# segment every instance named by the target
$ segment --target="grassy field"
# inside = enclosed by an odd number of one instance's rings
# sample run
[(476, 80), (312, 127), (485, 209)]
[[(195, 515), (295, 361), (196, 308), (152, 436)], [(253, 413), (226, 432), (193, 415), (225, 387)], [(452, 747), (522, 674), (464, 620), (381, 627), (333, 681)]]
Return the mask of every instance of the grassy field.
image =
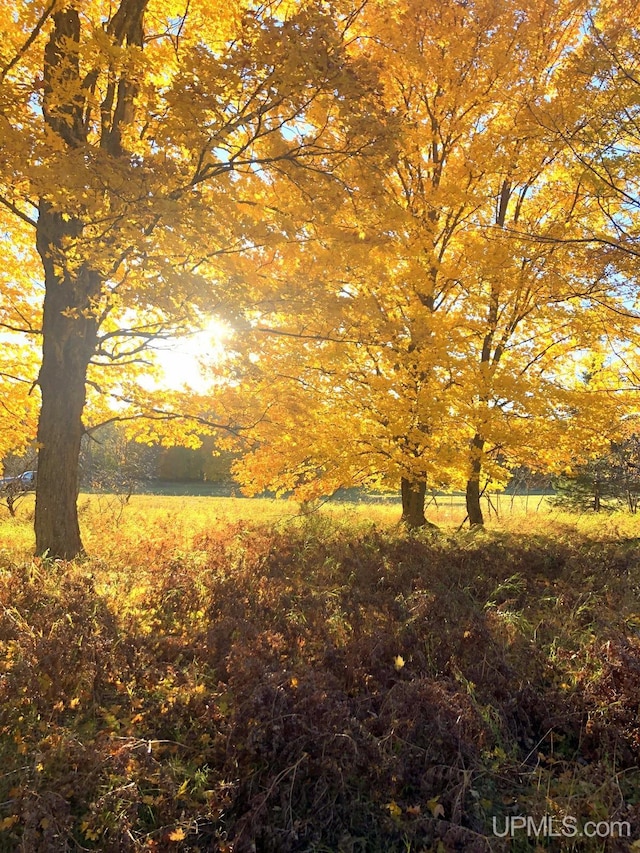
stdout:
[[(482, 532), (457, 531), (464, 510), (442, 505), (429, 514), (442, 530), (408, 535), (397, 526), (397, 505), (331, 505), (307, 515), (288, 502), (139, 496), (126, 505), (117, 497), (92, 495), (79, 498), (87, 558), (73, 563), (32, 560), (32, 498), (21, 505), (16, 519), (0, 516), (0, 850), (5, 851), (303, 851), (354, 853), (482, 851), (623, 851), (640, 849), (640, 673), (640, 521), (626, 514), (574, 517), (521, 505)], [(517, 816), (530, 816), (529, 833), (518, 825), (505, 832)]]
[[(172, 540), (188, 543), (195, 534), (218, 524), (238, 523), (286, 525), (308, 514), (328, 516), (340, 521), (367, 521), (387, 527), (398, 523), (401, 511), (399, 502), (372, 503), (368, 502), (350, 503), (337, 501), (318, 504), (303, 510), (296, 502), (283, 500), (234, 498), (230, 497), (132, 495), (127, 503), (123, 496), (101, 494), (80, 494), (79, 505), (83, 537), (91, 553), (99, 552), (112, 541), (112, 530), (114, 526), (120, 529), (124, 520), (128, 538), (136, 539), (136, 535), (158, 539), (169, 533)], [(551, 505), (547, 496), (526, 496), (490, 495), (491, 504), (485, 499), (482, 506), (489, 526), (497, 524), (519, 524), (525, 519), (535, 518), (534, 526), (539, 525), (539, 517), (563, 517)], [(26, 558), (33, 552), (34, 540), (32, 528), (34, 497), (29, 493), (18, 507), (17, 518), (13, 519), (0, 507), (0, 549), (15, 557)], [(427, 516), (433, 522), (447, 529), (459, 528), (465, 518), (464, 496), (458, 495), (444, 495), (431, 500), (427, 508)]]

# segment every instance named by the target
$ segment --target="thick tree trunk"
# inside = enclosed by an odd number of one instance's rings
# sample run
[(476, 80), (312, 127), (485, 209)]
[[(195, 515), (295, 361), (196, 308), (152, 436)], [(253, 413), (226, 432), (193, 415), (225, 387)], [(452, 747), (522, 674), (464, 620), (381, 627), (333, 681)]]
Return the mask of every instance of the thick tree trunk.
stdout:
[(409, 529), (416, 529), (427, 525), (427, 521), (425, 515), (425, 506), (426, 486), (426, 482), (413, 483), (407, 479), (402, 478), (401, 483), (402, 507), (402, 521)]
[(100, 291), (100, 281), (95, 272), (81, 269), (69, 272), (64, 261), (63, 247), (65, 238), (79, 225), (65, 220), (42, 203), (39, 211), (37, 243), (45, 271), (45, 293), (43, 323), (43, 358), (38, 380), (42, 401), (38, 429), (38, 469), (35, 516), (36, 553), (54, 558), (70, 559), (83, 552), (77, 514), (78, 468), (81, 438), (83, 433), (82, 415), (86, 399), (85, 384), (88, 364), (95, 351), (97, 332), (93, 301)]
[(482, 450), (484, 446), (484, 440), (480, 435), (476, 434), (471, 442), (471, 457), (470, 472), (466, 487), (466, 507), (469, 523), (471, 527), (484, 526), (484, 519), (481, 506), (480, 480), (482, 471)]
[(471, 527), (484, 526), (484, 518), (480, 501), (480, 491), (478, 479), (472, 479), (467, 480), (466, 491), (466, 507), (469, 523)]
[[(97, 340), (96, 304), (101, 282), (97, 274), (68, 253), (78, 242), (84, 229), (73, 203), (58, 195), (58, 187), (51, 187), (50, 199), (41, 198), (37, 223), (36, 245), (44, 267), (45, 291), (43, 322), (43, 357), (38, 381), (41, 391), (41, 409), (38, 427), (38, 469), (35, 516), (36, 554), (69, 560), (83, 551), (77, 515), (78, 469), (80, 446), (83, 429), (82, 416), (86, 398), (85, 384), (88, 364), (95, 351)], [(72, 5), (65, 4), (53, 14), (54, 25), (44, 51), (43, 86), (43, 116), (49, 131), (57, 136), (65, 154), (86, 144), (79, 50), (81, 27), (80, 12)]]

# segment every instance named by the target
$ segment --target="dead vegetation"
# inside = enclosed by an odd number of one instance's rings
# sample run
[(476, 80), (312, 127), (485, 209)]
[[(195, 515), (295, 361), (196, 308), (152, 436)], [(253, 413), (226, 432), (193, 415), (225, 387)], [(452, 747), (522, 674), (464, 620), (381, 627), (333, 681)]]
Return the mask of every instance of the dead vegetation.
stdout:
[(640, 717), (640, 542), (563, 528), (541, 535), (498, 532), (405, 537), (393, 532), (314, 517), (285, 527), (230, 525), (194, 536), (187, 549), (165, 538), (128, 540), (123, 528), (117, 550), (81, 563), (4, 561), (0, 575), (0, 850), (44, 851), (91, 850), (292, 851), (488, 851), (546, 849), (574, 851), (629, 850), (629, 838), (500, 838), (493, 833), (512, 815), (630, 822), (633, 839), (640, 835)]

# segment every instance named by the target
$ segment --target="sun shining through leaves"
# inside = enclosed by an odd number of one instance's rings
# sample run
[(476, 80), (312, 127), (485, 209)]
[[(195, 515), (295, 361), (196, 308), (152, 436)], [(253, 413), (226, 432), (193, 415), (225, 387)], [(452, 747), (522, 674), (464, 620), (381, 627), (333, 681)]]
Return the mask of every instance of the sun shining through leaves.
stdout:
[(163, 345), (157, 352), (157, 359), (162, 371), (162, 376), (154, 382), (167, 389), (182, 389), (186, 386), (202, 394), (210, 385), (210, 380), (207, 376), (211, 366), (220, 364), (225, 358), (226, 346), (232, 335), (231, 327), (219, 319), (211, 318), (203, 329), (192, 333), (177, 337)]

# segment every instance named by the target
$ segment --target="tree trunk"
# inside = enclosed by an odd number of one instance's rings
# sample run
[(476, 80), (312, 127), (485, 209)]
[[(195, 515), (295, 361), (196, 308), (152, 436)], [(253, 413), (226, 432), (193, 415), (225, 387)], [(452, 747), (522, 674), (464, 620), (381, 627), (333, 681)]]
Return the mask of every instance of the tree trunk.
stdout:
[(54, 558), (71, 559), (83, 552), (77, 514), (78, 470), (81, 438), (84, 430), (82, 416), (86, 398), (85, 384), (88, 364), (95, 351), (97, 335), (94, 301), (100, 290), (100, 280), (96, 273), (82, 268), (69, 271), (65, 262), (63, 246), (66, 238), (79, 231), (80, 225), (53, 212), (44, 201), (40, 206), (37, 231), (37, 247), (43, 263), (45, 275), (45, 291), (43, 325), (43, 358), (38, 380), (42, 400), (38, 428), (38, 468), (35, 515), (36, 554)]
[[(50, 197), (40, 197), (35, 242), (44, 268), (45, 291), (43, 321), (43, 356), (38, 381), (41, 391), (41, 408), (38, 426), (38, 469), (35, 516), (36, 553), (54, 558), (70, 559), (83, 552), (77, 513), (78, 473), (80, 446), (83, 429), (82, 416), (86, 398), (86, 377), (88, 364), (95, 352), (97, 341), (96, 303), (101, 289), (101, 277), (86, 264), (78, 263), (77, 248), (84, 229), (70, 192), (71, 203), (52, 186)], [(79, 51), (81, 23), (79, 10), (68, 3), (53, 14), (54, 25), (45, 48), (43, 74), (43, 116), (49, 131), (57, 136), (64, 154), (87, 145)], [(69, 248), (75, 252), (68, 258)]]
[(480, 479), (482, 471), (482, 452), (484, 445), (484, 440), (480, 435), (476, 434), (471, 442), (471, 456), (470, 473), (466, 488), (466, 507), (469, 523), (471, 527), (484, 526), (484, 519), (481, 506)]
[(410, 529), (415, 529), (426, 526), (427, 522), (424, 511), (425, 507), (426, 486), (426, 482), (413, 483), (406, 478), (402, 478), (401, 483), (402, 507), (402, 517), (401, 521)]
[(9, 491), (6, 497), (6, 504), (9, 511), (11, 517), (14, 518), (16, 515), (16, 509), (15, 507), (18, 496), (10, 491)]

